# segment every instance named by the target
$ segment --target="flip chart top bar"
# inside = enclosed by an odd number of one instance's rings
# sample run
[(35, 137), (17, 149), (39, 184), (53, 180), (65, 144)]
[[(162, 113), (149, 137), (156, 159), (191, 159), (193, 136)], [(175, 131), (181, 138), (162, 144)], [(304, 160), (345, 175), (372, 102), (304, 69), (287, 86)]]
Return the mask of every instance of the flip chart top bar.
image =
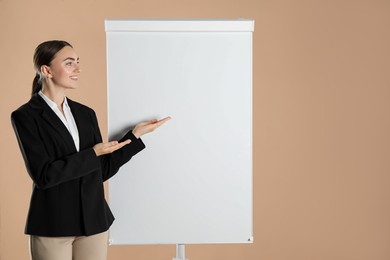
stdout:
[(105, 19), (105, 32), (164, 32), (170, 31), (175, 32), (254, 32), (254, 20), (250, 19), (116, 19)]

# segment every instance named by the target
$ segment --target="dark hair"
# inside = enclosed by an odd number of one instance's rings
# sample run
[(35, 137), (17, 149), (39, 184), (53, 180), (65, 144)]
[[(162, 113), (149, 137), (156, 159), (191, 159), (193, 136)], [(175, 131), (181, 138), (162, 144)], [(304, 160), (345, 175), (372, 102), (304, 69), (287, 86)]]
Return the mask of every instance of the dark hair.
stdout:
[(41, 66), (46, 65), (50, 65), (51, 61), (55, 58), (55, 56), (60, 50), (66, 46), (72, 47), (68, 42), (60, 40), (50, 40), (52, 41), (47, 41), (40, 44), (36, 47), (33, 58), (34, 66), (36, 71), (36, 75), (33, 81), (32, 86), (32, 95), (39, 92), (42, 88), (42, 75), (40, 70)]

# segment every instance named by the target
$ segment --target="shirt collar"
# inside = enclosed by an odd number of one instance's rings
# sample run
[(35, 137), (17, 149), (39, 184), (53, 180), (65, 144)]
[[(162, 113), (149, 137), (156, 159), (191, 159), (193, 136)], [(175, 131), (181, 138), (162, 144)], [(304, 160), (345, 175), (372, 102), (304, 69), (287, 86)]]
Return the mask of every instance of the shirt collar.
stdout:
[[(52, 109), (58, 109), (57, 104), (48, 97), (46, 95), (45, 96), (41, 90), (38, 93)], [(68, 101), (67, 103), (67, 99), (65, 96), (63, 104), (63, 109), (64, 107), (69, 108)]]

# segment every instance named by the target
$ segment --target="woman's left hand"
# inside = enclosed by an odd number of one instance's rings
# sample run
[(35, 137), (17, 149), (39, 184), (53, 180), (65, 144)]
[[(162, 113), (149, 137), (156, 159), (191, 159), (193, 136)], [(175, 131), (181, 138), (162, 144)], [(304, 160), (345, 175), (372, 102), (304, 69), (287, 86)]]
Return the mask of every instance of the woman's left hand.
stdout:
[(132, 132), (134, 135), (134, 136), (138, 138), (145, 134), (149, 133), (153, 131), (172, 118), (168, 116), (169, 117), (164, 118), (160, 120), (154, 119), (147, 122), (142, 122), (136, 125)]

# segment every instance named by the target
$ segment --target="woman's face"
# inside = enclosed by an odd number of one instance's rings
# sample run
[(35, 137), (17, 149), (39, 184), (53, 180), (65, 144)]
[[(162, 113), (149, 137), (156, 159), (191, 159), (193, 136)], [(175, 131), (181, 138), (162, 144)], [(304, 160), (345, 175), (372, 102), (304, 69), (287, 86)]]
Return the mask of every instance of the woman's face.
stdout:
[(68, 89), (74, 89), (78, 87), (78, 76), (80, 72), (79, 59), (78, 55), (76, 53), (73, 48), (69, 46), (66, 46), (60, 50), (55, 56), (55, 57), (51, 62), (49, 66), (49, 74), (48, 76), (56, 86)]

